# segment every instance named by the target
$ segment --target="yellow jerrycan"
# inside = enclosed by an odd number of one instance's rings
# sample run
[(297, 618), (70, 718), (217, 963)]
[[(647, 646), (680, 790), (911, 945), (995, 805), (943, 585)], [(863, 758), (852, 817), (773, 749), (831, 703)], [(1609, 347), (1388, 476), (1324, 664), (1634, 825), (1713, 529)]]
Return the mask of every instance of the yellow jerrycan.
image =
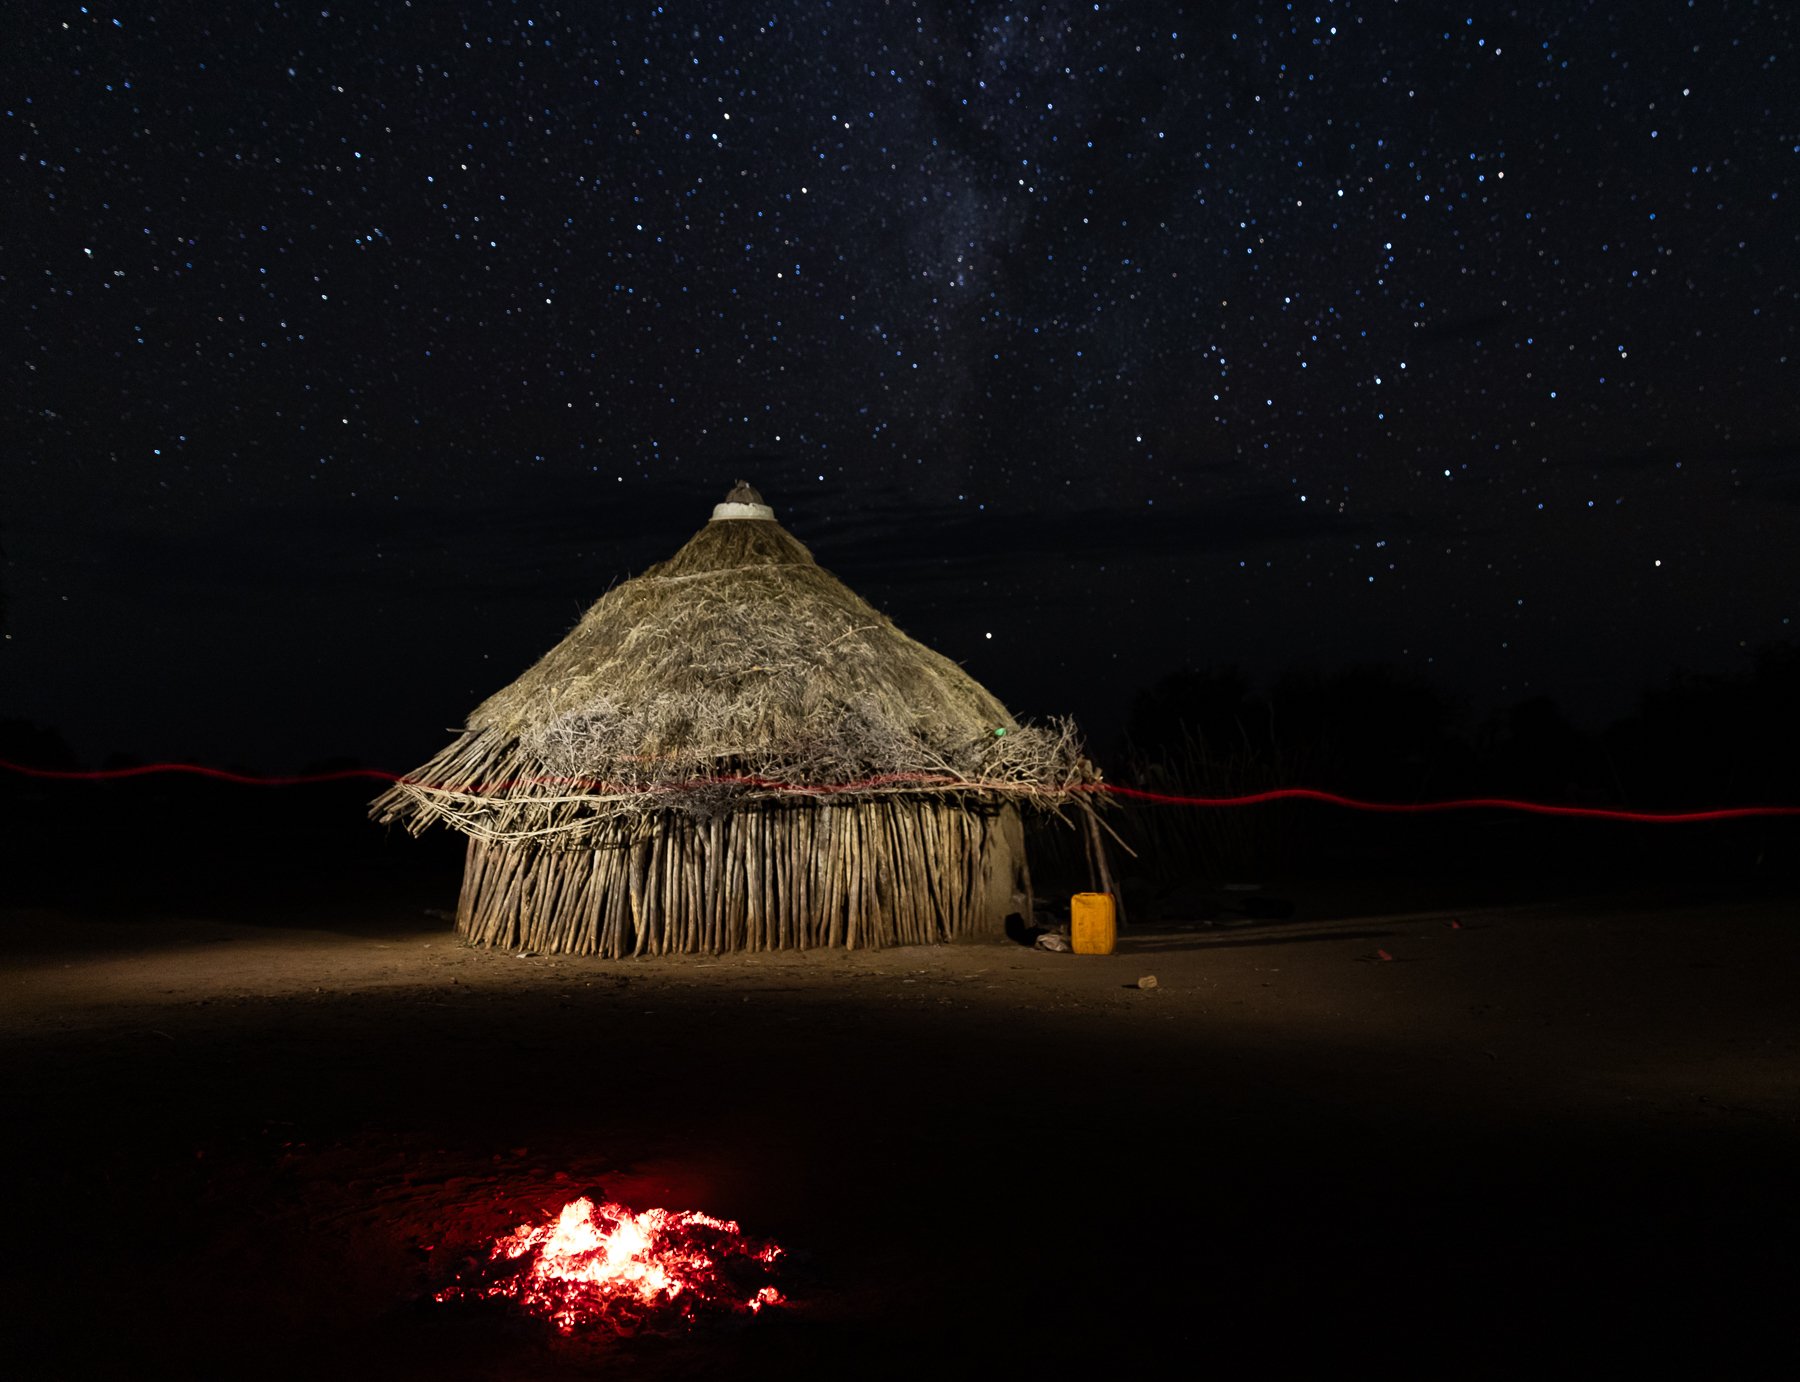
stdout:
[(1114, 897), (1105, 893), (1081, 892), (1071, 897), (1071, 947), (1075, 954), (1105, 955), (1113, 952), (1116, 941), (1116, 922)]

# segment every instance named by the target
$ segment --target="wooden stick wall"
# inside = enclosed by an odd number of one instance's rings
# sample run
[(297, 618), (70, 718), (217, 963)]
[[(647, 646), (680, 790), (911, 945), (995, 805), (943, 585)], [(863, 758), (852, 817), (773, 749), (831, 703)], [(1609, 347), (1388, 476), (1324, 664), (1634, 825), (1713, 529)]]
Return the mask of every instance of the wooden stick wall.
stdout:
[(837, 946), (855, 948), (948, 941), (999, 930), (1003, 914), (994, 904), (993, 881), (1023, 870), (1016, 818), (1006, 812), (924, 799), (764, 804), (703, 820), (677, 811), (628, 823), (592, 848), (558, 849), (531, 843), (490, 843), (470, 838), (457, 919), (457, 931), (475, 945), (610, 957)]

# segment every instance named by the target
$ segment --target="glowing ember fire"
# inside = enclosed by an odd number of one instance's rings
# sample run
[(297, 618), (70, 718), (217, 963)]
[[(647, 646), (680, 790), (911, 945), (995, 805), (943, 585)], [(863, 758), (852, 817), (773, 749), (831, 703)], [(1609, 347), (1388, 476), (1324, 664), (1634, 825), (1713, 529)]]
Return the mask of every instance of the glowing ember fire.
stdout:
[(586, 1196), (567, 1203), (553, 1222), (525, 1224), (497, 1240), (481, 1284), (458, 1284), (437, 1293), (436, 1299), (509, 1299), (548, 1319), (565, 1333), (591, 1326), (633, 1329), (659, 1321), (681, 1323), (703, 1314), (754, 1314), (786, 1300), (769, 1280), (782, 1251), (777, 1245), (745, 1239), (737, 1223), (696, 1212), (654, 1208), (638, 1213), (616, 1203), (596, 1204)]

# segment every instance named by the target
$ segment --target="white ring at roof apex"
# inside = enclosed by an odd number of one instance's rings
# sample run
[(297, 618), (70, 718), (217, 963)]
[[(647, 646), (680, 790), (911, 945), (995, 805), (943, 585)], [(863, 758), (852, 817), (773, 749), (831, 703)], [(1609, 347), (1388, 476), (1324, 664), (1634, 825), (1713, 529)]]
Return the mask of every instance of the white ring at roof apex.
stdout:
[(774, 520), (773, 508), (764, 504), (757, 504), (730, 502), (723, 502), (715, 505), (712, 515), (712, 521), (749, 519), (764, 520)]

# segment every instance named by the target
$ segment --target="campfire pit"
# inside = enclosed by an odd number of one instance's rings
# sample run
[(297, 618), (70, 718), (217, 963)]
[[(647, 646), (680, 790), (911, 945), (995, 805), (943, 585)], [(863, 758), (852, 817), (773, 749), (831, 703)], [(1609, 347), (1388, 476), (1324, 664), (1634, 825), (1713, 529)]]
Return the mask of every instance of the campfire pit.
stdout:
[(475, 1273), (436, 1293), (436, 1301), (510, 1300), (568, 1334), (581, 1330), (607, 1330), (620, 1333), (680, 1329), (701, 1318), (752, 1315), (786, 1302), (772, 1280), (783, 1250), (775, 1244), (746, 1238), (737, 1223), (696, 1212), (651, 1208), (637, 1213), (619, 1204), (582, 1197), (566, 1203), (558, 1215), (536, 1225), (524, 1224), (495, 1241), (489, 1261)]

